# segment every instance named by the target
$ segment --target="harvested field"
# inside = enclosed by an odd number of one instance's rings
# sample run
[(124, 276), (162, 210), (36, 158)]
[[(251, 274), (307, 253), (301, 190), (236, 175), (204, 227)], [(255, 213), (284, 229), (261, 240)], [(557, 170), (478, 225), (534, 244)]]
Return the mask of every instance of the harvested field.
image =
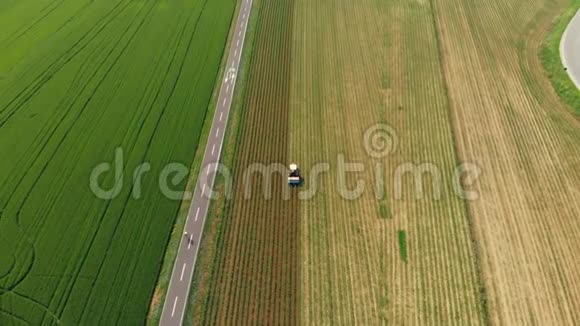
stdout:
[[(198, 323), (266, 322), (275, 323), (295, 323), (300, 320), (312, 323), (440, 322), (481, 324), (484, 316), (473, 250), (463, 201), (449, 193), (455, 158), (442, 72), (437, 57), (424, 54), (425, 47), (436, 53), (437, 46), (430, 9), (404, 4), (379, 5), (372, 2), (352, 4), (346, 2), (328, 3), (275, 1), (261, 5), (248, 89), (242, 108), (243, 113), (235, 169), (234, 199), (226, 209), (209, 280), (200, 280), (206, 289), (197, 301), (204, 304), (203, 311), (195, 310)], [(445, 190), (442, 200), (433, 200), (427, 188), (427, 198), (418, 202), (414, 200), (413, 179), (405, 180), (405, 198), (395, 202), (392, 189), (387, 189), (388, 196), (379, 205), (371, 188), (357, 201), (345, 201), (339, 195), (333, 174), (337, 166), (319, 180), (321, 191), (313, 199), (282, 201), (280, 192), (286, 187), (283, 178), (275, 178), (273, 198), (269, 201), (262, 198), (243, 199), (242, 172), (252, 163), (280, 163), (299, 162), (306, 176), (315, 162), (333, 162), (341, 152), (350, 160), (364, 160), (370, 169), (377, 162), (366, 154), (362, 145), (364, 130), (378, 122), (388, 123), (397, 129), (402, 147), (390, 157), (379, 161), (389, 173), (402, 161), (440, 163)], [(404, 60), (399, 54), (404, 50), (427, 60), (419, 66), (413, 67), (413, 55)], [(253, 194), (261, 191), (262, 182), (254, 182)], [(343, 28), (339, 23), (348, 16), (353, 21)], [(408, 80), (404, 76), (405, 68), (415, 72)], [(363, 177), (372, 182), (373, 171), (368, 170)], [(402, 27), (388, 21), (397, 17)], [(391, 172), (386, 183), (393, 183)], [(294, 11), (294, 17), (282, 14)]]
[[(145, 321), (166, 245), (180, 202), (166, 198), (159, 188), (160, 171), (170, 162), (178, 162), (190, 167), (215, 82), (235, 3), (229, 0), (161, 1), (122, 0), (78, 1), (54, 0), (3, 1), (0, 5), (0, 194), (0, 325), (76, 325), (99, 324), (137, 325)], [(99, 179), (103, 189), (112, 189), (117, 180), (122, 187), (113, 200), (99, 200), (91, 190), (90, 179), (92, 170), (102, 162), (115, 163), (116, 148), (122, 149), (124, 172), (116, 166)], [(151, 167), (138, 187), (133, 182), (133, 173), (142, 162), (149, 162)], [(186, 187), (184, 181), (174, 185), (176, 190)]]
[(580, 318), (580, 277), (578, 260), (580, 223), (580, 124), (560, 102), (544, 73), (538, 55), (542, 41), (554, 17), (566, 7), (567, 1), (488, 1), (484, 6), (460, 0), (444, 1), (435, 1), (438, 28), (441, 36), (443, 64), (453, 110), (452, 116), (460, 159), (481, 163), (485, 173), (476, 186), (482, 197), (468, 204), (477, 236), (488, 296), (491, 321), (500, 324), (528, 324), (551, 325), (575, 324)]
[[(476, 261), (464, 204), (451, 187), (456, 160), (444, 80), (437, 52), (437, 40), (429, 2), (407, 1), (382, 2), (370, 1), (344, 1), (320, 2), (297, 0), (295, 22), (292, 75), (291, 112), (297, 119), (291, 120), (290, 156), (303, 165), (306, 176), (312, 172), (307, 169), (319, 162), (330, 162), (331, 170), (318, 179), (319, 193), (312, 199), (301, 202), (301, 319), (313, 324), (377, 324), (464, 325), (484, 323), (485, 308), (481, 301)], [(441, 180), (425, 178), (424, 198), (418, 199), (413, 176), (403, 178), (401, 197), (396, 194), (396, 169), (406, 163), (416, 164), (429, 163), (437, 167)], [(365, 171), (349, 177), (347, 185), (353, 189), (355, 177), (365, 181), (366, 191), (356, 200), (345, 199), (338, 191), (345, 187), (336, 180), (338, 155), (343, 155), (347, 161), (364, 163)], [(378, 158), (370, 157), (364, 135), (377, 122), (389, 125), (393, 132), (384, 136), (398, 140), (398, 147)], [(376, 196), (374, 180), (381, 179), (375, 166), (384, 174), (384, 196)], [(436, 198), (440, 189), (441, 199)]]
[[(243, 102), (233, 201), (216, 209), (226, 209), (216, 245), (217, 255), (211, 266), (210, 288), (197, 299), (205, 305), (195, 321), (226, 324), (247, 322), (325, 324), (357, 324), (476, 325), (487, 324), (540, 325), (573, 324), (580, 319), (580, 275), (574, 254), (579, 251), (580, 209), (580, 123), (554, 92), (540, 61), (539, 52), (552, 20), (569, 3), (543, 0), (474, 2), (463, 0), (330, 1), (279, 0), (262, 3), (248, 89)], [(273, 200), (242, 199), (241, 170), (255, 162), (288, 164), (298, 162), (307, 181), (289, 202), (280, 200), (281, 178), (275, 180)], [(393, 140), (392, 150), (375, 156), (364, 137), (377, 123), (388, 126), (382, 135)], [(482, 172), (476, 179), (462, 178), (466, 192), (459, 192), (453, 187), (457, 165), (470, 162)], [(338, 176), (340, 160), (361, 163), (364, 169), (341, 180)], [(355, 187), (362, 180), (366, 190), (355, 199), (346, 199), (344, 191)], [(317, 187), (317, 193), (307, 200), (297, 200), (299, 192)], [(311, 180), (321, 163), (328, 163), (329, 170)], [(398, 175), (403, 166), (420, 174)], [(478, 194), (467, 201), (467, 192)], [(261, 191), (260, 181), (252, 189)]]

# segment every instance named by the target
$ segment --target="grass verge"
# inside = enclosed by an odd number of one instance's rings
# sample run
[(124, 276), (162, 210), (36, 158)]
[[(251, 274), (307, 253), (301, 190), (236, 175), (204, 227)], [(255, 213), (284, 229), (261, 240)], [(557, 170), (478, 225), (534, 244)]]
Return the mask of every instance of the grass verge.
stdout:
[(568, 8), (559, 16), (554, 20), (553, 25), (544, 42), (541, 49), (540, 57), (549, 78), (556, 92), (565, 103), (569, 105), (574, 114), (580, 117), (580, 92), (567, 73), (563, 68), (560, 55), (560, 43), (563, 35), (568, 25), (580, 7), (580, 0), (573, 0)]

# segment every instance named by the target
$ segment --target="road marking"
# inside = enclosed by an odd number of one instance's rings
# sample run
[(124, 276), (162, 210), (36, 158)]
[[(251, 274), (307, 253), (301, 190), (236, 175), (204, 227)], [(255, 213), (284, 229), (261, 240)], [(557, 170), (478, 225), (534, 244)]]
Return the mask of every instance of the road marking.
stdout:
[(206, 176), (209, 176), (210, 172), (210, 166), (208, 165), (206, 173)]
[(171, 316), (173, 317), (175, 313), (176, 306), (178, 299), (178, 297), (176, 297), (174, 303), (172, 311), (172, 315)]
[[(215, 150), (215, 143), (212, 148), (211, 156), (212, 155), (213, 157)], [(209, 168), (208, 166), (208, 170), (209, 172)]]
[(186, 267), (186, 264), (184, 264), (182, 270), (181, 274), (180, 281), (183, 281), (184, 272)]
[(236, 68), (234, 67), (233, 66), (235, 65), (235, 61), (232, 62), (232, 66), (232, 67), (227, 71), (225, 80), (224, 80), (227, 84), (230, 80), (235, 79), (236, 72)]
[[(242, 27), (238, 32), (238, 38), (234, 50), (234, 55), (231, 59), (231, 67), (226, 74), (225, 80), (226, 88), (226, 95), (223, 101), (224, 108), (228, 102), (231, 106), (231, 98), (226, 98), (229, 94), (231, 85), (231, 92), (235, 91), (235, 82), (237, 71), (236, 65), (239, 65), (240, 58), (244, 43), (244, 37), (247, 32), (247, 28), (249, 24), (249, 14), (252, 9), (252, 1), (248, 0), (241, 0), (244, 2), (242, 15), (238, 16), (238, 27)], [(184, 296), (184, 303), (180, 305), (181, 311), (175, 311), (179, 300), (179, 296), (175, 296), (171, 314), (171, 318), (176, 318), (175, 320), (171, 319), (171, 321), (179, 321), (181, 324), (183, 321), (185, 309), (188, 302), (188, 296), (190, 288), (189, 285), (186, 289), (186, 292)], [(181, 282), (190, 280), (196, 266), (193, 263), (191, 274), (188, 270), (188, 280), (185, 279), (185, 271), (188, 266), (184, 262), (180, 277)], [(218, 150), (221, 151), (223, 143), (223, 137), (221, 138), (219, 122), (215, 134), (217, 141), (221, 141), (218, 145)], [(208, 187), (210, 194), (214, 191), (209, 186), (210, 182), (206, 181), (202, 183), (202, 196), (205, 196), (206, 190), (206, 186)], [(218, 108), (220, 112), (220, 122), (225, 118), (224, 109)], [(196, 213), (195, 220), (197, 223), (200, 213), (200, 208), (198, 205)], [(190, 250), (193, 246), (193, 241), (188, 241), (187, 249)], [(197, 251), (200, 246), (196, 246), (194, 252), (194, 257), (197, 256)], [(165, 306), (163, 312), (168, 314), (168, 306)], [(170, 304), (170, 295), (166, 299), (166, 304)], [(212, 156), (214, 153), (215, 145), (214, 143), (212, 150)], [(217, 172), (218, 168), (211, 170)], [(219, 158), (220, 152), (216, 153)], [(193, 204), (197, 199), (193, 199)], [(208, 175), (209, 173), (209, 165), (208, 167)], [(198, 236), (201, 237), (201, 232)], [(240, 21), (239, 19), (243, 17)], [(226, 125), (224, 129), (228, 126)]]

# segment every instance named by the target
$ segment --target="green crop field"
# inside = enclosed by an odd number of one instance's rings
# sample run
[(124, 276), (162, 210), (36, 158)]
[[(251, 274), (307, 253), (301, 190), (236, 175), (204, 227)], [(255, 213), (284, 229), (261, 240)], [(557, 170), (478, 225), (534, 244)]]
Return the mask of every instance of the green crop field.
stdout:
[[(82, 1), (60, 0), (0, 1), (0, 325), (90, 325), (138, 325), (145, 321), (164, 252), (180, 202), (166, 198), (158, 188), (160, 172), (169, 161), (191, 165), (216, 79), (235, 4), (233, 0), (184, 0), (170, 1), (118, 0)], [(89, 182), (92, 169), (102, 162), (114, 163), (116, 147), (122, 149), (124, 168), (123, 179), (110, 170), (99, 180), (104, 188), (111, 188), (117, 180), (123, 186), (114, 200), (101, 200), (93, 194)], [(133, 184), (133, 173), (142, 161), (151, 164), (140, 185)], [(177, 191), (185, 187), (185, 180), (170, 186)]]

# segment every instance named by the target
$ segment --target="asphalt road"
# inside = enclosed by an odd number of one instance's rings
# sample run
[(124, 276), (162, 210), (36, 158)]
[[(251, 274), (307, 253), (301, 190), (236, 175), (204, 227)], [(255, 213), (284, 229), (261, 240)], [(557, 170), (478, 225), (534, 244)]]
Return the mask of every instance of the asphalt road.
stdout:
[(206, 218), (209, 204), (209, 196), (215, 180), (215, 170), (219, 161), (230, 111), (233, 94), (243, 46), (252, 4), (252, 0), (242, 0), (228, 56), (226, 71), (220, 90), (217, 106), (203, 159), (202, 168), (195, 189), (171, 278), (160, 321), (160, 326), (173, 326), (182, 325), (195, 267), (200, 242)]
[(562, 63), (567, 69), (569, 76), (580, 90), (580, 9), (569, 24), (564, 33), (560, 45), (560, 51)]

